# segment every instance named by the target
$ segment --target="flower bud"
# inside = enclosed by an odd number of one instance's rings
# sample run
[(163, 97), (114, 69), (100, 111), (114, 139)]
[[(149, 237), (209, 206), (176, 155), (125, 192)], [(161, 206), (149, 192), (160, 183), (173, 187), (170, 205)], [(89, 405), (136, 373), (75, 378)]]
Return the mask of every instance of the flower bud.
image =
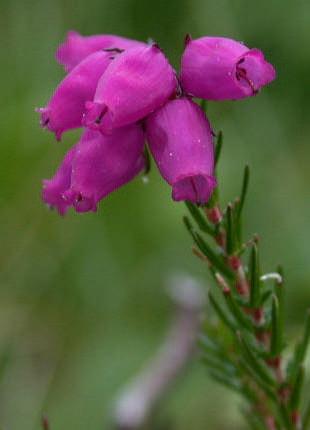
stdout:
[(96, 211), (98, 202), (106, 196), (135, 177), (145, 166), (143, 151), (144, 145), (144, 135), (141, 125), (133, 124), (116, 130), (111, 135), (104, 135), (99, 132), (91, 130), (86, 130), (78, 143), (69, 151), (59, 169), (52, 179), (43, 181), (43, 200), (50, 205), (57, 208), (58, 212), (63, 215), (71, 205), (77, 212)]
[(214, 151), (212, 133), (209, 123), (203, 111), (197, 104), (186, 98), (181, 98), (170, 101), (164, 106), (149, 116), (146, 121), (147, 138), (152, 154), (163, 177), (172, 187), (172, 198), (177, 201), (186, 200), (200, 204), (206, 203), (210, 197), (216, 185), (216, 180), (214, 176)]
[(41, 125), (46, 128), (55, 133), (57, 140), (60, 140), (62, 133), (67, 130), (79, 127), (81, 127), (83, 114), (85, 110), (85, 102), (93, 98), (96, 90), (97, 82), (108, 66), (111, 61), (109, 52), (98, 51), (90, 55), (72, 70), (57, 87), (46, 107), (37, 109), (38, 112), (41, 113)]
[(249, 49), (243, 44), (228, 38), (218, 37), (204, 37), (194, 40), (187, 38), (185, 50), (182, 57), (181, 66), (181, 84), (184, 91), (188, 94), (201, 98), (212, 100), (239, 99), (257, 94), (260, 88), (274, 80), (276, 75), (275, 71), (272, 65), (265, 60), (262, 52), (257, 49)]
[(108, 49), (113, 56), (113, 51), (117, 52), (128, 49), (132, 47), (141, 46), (145, 44), (138, 41), (125, 38), (119, 36), (102, 34), (102, 35), (83, 36), (74, 31), (68, 32), (66, 41), (60, 45), (56, 53), (56, 60), (64, 67), (67, 72), (71, 71), (74, 67), (90, 54), (100, 50)]
[(99, 80), (95, 96), (93, 101), (89, 101), (86, 105), (86, 112), (83, 124), (88, 127), (106, 132), (111, 130), (137, 121), (145, 117), (150, 113), (158, 108), (162, 105), (175, 93), (177, 85), (177, 80), (173, 69), (162, 52), (156, 45), (145, 47), (133, 48), (119, 55), (109, 66), (103, 76)]

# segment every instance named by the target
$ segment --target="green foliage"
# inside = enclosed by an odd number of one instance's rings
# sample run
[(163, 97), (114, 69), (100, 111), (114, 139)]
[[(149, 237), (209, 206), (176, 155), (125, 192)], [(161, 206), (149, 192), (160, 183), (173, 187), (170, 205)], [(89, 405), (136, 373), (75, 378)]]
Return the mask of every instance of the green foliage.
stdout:
[[(226, 327), (230, 334), (230, 339), (228, 343), (221, 331), (208, 330), (206, 322), (205, 330), (208, 335), (208, 343), (202, 341), (203, 361), (213, 379), (228, 388), (239, 393), (245, 400), (249, 408), (242, 411), (251, 429), (306, 430), (310, 415), (308, 406), (301, 419), (301, 404), (303, 400), (303, 387), (305, 376), (304, 361), (310, 337), (310, 312), (307, 315), (303, 337), (296, 347), (294, 355), (288, 365), (284, 364), (283, 356), (284, 336), (284, 295), (283, 272), (280, 267), (278, 273), (262, 275), (260, 263), (258, 240), (251, 241), (247, 266), (240, 255), (240, 249), (247, 249), (247, 244), (242, 242), (241, 216), (247, 192), (249, 180), (249, 168), (245, 167), (241, 195), (234, 205), (230, 203), (222, 210), (215, 199), (207, 208), (221, 214), (211, 227), (199, 208), (190, 203), (187, 206), (194, 222), (185, 217), (185, 224), (196, 244), (208, 263), (208, 267), (222, 294), (222, 304), (209, 290), (209, 301), (219, 321), (219, 327)], [(219, 233), (224, 240), (219, 247), (217, 239)], [(264, 284), (270, 280), (275, 280), (274, 284), (268, 287)], [(216, 345), (216, 349), (210, 349), (210, 345)], [(266, 423), (272, 420), (271, 424)]]
[[(259, 95), (240, 102), (209, 103), (207, 113), (213, 127), (225, 131), (225, 150), (222, 155), (219, 183), (224, 185), (221, 195), (225, 200), (240, 186), (239, 165), (251, 164), (251, 190), (244, 208), (243, 223), (248, 231), (258, 230), (265, 233), (260, 247), (262, 266), (269, 269), (280, 261), (284, 263), (288, 283), (286, 323), (291, 337), (297, 336), (302, 319), (302, 310), (310, 300), (309, 230), (310, 132), (309, 76), (310, 60), (308, 52), (310, 3), (304, 0), (299, 2), (262, 0), (254, 3), (249, 1), (177, 0), (150, 2), (143, 0), (94, 0), (90, 2), (61, 0), (1, 1), (0, 30), (2, 65), (0, 70), (1, 104), (0, 278), (0, 353), (11, 345), (10, 359), (3, 368), (0, 390), (1, 401), (0, 428), (31, 430), (38, 429), (42, 409), (49, 414), (51, 429), (82, 430), (88, 427), (93, 430), (106, 429), (112, 403), (123, 385), (153, 354), (169, 320), (170, 311), (162, 286), (169, 275), (178, 268), (201, 277), (202, 268), (190, 255), (187, 236), (178, 220), (184, 207), (171, 201), (169, 188), (160, 177), (153, 163), (147, 186), (139, 179), (115, 193), (100, 205), (98, 213), (79, 216), (71, 213), (63, 219), (45, 208), (40, 199), (41, 180), (52, 175), (67, 148), (75, 142), (78, 133), (68, 133), (56, 146), (52, 135), (39, 129), (34, 107), (44, 105), (64, 73), (54, 58), (54, 51), (69, 29), (75, 29), (83, 34), (114, 33), (145, 40), (150, 36), (158, 42), (178, 69), (185, 33), (190, 32), (194, 38), (207, 34), (228, 35), (242, 40), (251, 47), (262, 48), (268, 60), (275, 64), (279, 78)], [(242, 426), (235, 412), (234, 398), (202, 378), (203, 372), (197, 364), (165, 399), (166, 414), (174, 418), (176, 430), (228, 429), (239, 430)], [(269, 283), (262, 296), (268, 297)], [(213, 413), (220, 406), (224, 413)]]

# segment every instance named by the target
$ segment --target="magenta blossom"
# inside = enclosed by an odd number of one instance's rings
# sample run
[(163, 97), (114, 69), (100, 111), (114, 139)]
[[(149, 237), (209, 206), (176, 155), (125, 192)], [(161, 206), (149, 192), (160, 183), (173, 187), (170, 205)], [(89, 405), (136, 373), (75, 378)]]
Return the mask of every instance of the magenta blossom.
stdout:
[(76, 150), (76, 146), (75, 146), (69, 150), (65, 156), (59, 168), (53, 178), (49, 180), (43, 180), (43, 184), (42, 197), (43, 201), (51, 208), (57, 208), (59, 214), (63, 215), (67, 212), (68, 205), (67, 201), (63, 197), (63, 193), (70, 188), (71, 183), (72, 163)]
[(257, 49), (249, 49), (243, 44), (228, 38), (218, 37), (204, 37), (194, 40), (187, 38), (185, 50), (182, 57), (181, 66), (181, 84), (184, 91), (188, 94), (201, 98), (213, 100), (238, 99), (254, 95), (258, 92), (260, 88), (274, 80), (276, 75), (275, 71), (272, 65), (265, 60), (262, 52)]
[(69, 207), (73, 206), (77, 212), (96, 211), (98, 202), (106, 196), (135, 177), (145, 166), (143, 151), (144, 145), (144, 135), (141, 125), (134, 124), (117, 130), (108, 136), (104, 135), (99, 132), (91, 130), (86, 130), (78, 143), (66, 155), (60, 167), (52, 179), (43, 181), (43, 189), (42, 196), (44, 201), (49, 205), (56, 208), (60, 214), (64, 215)]
[(133, 48), (119, 55), (109, 66), (104, 74), (99, 80), (95, 96), (93, 101), (90, 100), (86, 105), (87, 112), (84, 119), (84, 125), (91, 128), (100, 130), (103, 132), (108, 132), (113, 129), (135, 122), (143, 118), (164, 104), (169, 98), (175, 94), (177, 87), (177, 80), (173, 69), (164, 55), (157, 45), (145, 47)]
[(76, 65), (89, 55), (99, 50), (108, 49), (111, 53), (111, 55), (120, 51), (128, 49), (132, 47), (143, 46), (145, 43), (125, 38), (119, 36), (104, 34), (88, 36), (83, 36), (74, 31), (68, 32), (66, 41), (60, 45), (56, 53), (56, 60), (64, 67), (67, 72), (72, 70)]
[(57, 140), (60, 140), (62, 133), (67, 130), (79, 127), (81, 127), (83, 114), (85, 110), (85, 102), (93, 98), (96, 90), (97, 83), (100, 77), (106, 69), (111, 61), (109, 52), (99, 51), (90, 55), (71, 71), (57, 87), (46, 107), (38, 109), (41, 114), (41, 125), (47, 128), (55, 133)]
[(186, 98), (180, 98), (169, 102), (163, 107), (148, 117), (146, 122), (147, 138), (152, 154), (164, 179), (172, 186), (172, 198), (177, 201), (188, 200), (194, 203), (206, 203), (210, 197), (216, 185), (216, 180), (214, 176), (214, 153), (212, 133), (209, 123), (203, 111), (197, 104)]

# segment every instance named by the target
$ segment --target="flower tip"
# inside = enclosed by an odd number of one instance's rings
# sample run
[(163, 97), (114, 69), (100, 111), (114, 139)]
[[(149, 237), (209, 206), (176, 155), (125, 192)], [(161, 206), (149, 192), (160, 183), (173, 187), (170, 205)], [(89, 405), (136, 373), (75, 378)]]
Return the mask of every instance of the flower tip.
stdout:
[(100, 129), (101, 124), (102, 120), (108, 109), (108, 107), (103, 103), (94, 102), (88, 101), (85, 105), (86, 112), (83, 114), (82, 123), (83, 126), (88, 127), (94, 130), (96, 130)]
[(263, 52), (255, 48), (251, 49), (247, 52), (238, 60), (236, 68), (236, 77), (239, 83), (244, 90), (248, 96), (252, 96), (256, 95), (262, 87), (268, 84), (273, 81), (276, 77), (276, 72), (272, 64), (266, 61)]
[(213, 191), (217, 184), (216, 180), (213, 176), (207, 175), (197, 174), (195, 175), (190, 175), (179, 178), (172, 186), (172, 196), (173, 200), (178, 201), (182, 201), (187, 200), (193, 202), (191, 203), (203, 204), (207, 203), (211, 196)]
[(69, 30), (67, 33), (67, 38), (68, 40), (73, 38), (80, 37), (81, 37), (80, 33), (74, 30)]
[(266, 73), (268, 77), (268, 81), (269, 83), (275, 80), (277, 76), (276, 70), (272, 64), (268, 62), (266, 62)]
[(83, 195), (82, 193), (71, 188), (63, 193), (62, 197), (66, 204), (70, 206), (73, 206), (76, 212), (79, 213), (87, 212), (91, 211), (96, 212), (97, 210), (97, 205), (94, 198)]
[(71, 30), (67, 32), (67, 33), (65, 41), (59, 45), (56, 51), (55, 56), (56, 61), (63, 66), (66, 72), (68, 72), (72, 69), (72, 65), (71, 64), (67, 64), (67, 60), (70, 55), (70, 51), (72, 50), (72, 46), (77, 42), (78, 43), (77, 39), (81, 38), (81, 35), (77, 32), (73, 30)]
[(47, 109), (48, 108), (42, 107), (38, 108), (37, 106), (34, 110), (35, 112), (40, 114), (46, 111)]
[(192, 38), (190, 34), (188, 32), (185, 36), (184, 41), (184, 45), (185, 47), (191, 42)]
[(39, 113), (40, 115), (40, 124), (42, 128), (48, 128), (48, 125), (50, 121), (50, 110), (46, 107), (43, 107), (39, 108), (35, 108), (35, 112)]
[(64, 201), (63, 200), (59, 194), (57, 187), (53, 182), (52, 180), (46, 180), (46, 179), (42, 181), (43, 186), (42, 191), (42, 199), (46, 206), (49, 210), (54, 210), (56, 209), (59, 214), (59, 215), (64, 216), (68, 210), (68, 206), (66, 202)]
[(162, 48), (160, 46), (157, 42), (153, 42), (151, 45), (151, 47), (153, 50), (163, 52)]
[(76, 211), (76, 212), (81, 213), (91, 211), (95, 212), (97, 210), (97, 206), (93, 197), (88, 197), (79, 192), (76, 192), (74, 198), (73, 205)]
[(63, 131), (59, 130), (55, 131), (54, 132), (56, 141), (59, 142), (61, 141)]

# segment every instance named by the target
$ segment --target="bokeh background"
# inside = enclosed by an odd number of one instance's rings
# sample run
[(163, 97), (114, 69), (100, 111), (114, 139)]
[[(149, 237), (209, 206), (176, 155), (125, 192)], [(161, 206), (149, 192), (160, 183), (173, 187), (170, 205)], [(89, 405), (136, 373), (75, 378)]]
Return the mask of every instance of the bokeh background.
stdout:
[[(280, 261), (285, 265), (288, 288), (287, 324), (290, 340), (298, 336), (305, 309), (310, 305), (310, 211), (309, 198), (310, 124), (309, 120), (310, 72), (310, 4), (308, 0), (260, 0), (156, 0), (74, 0), (0, 0), (0, 125), (1, 131), (0, 210), (0, 428), (11, 430), (34, 430), (40, 428), (40, 416), (45, 411), (50, 418), (52, 429), (109, 429), (114, 401), (123, 386), (153, 354), (162, 339), (171, 318), (172, 307), (164, 288), (170, 276), (180, 271), (188, 273), (208, 284), (204, 267), (191, 256), (190, 241), (181, 223), (184, 206), (171, 202), (169, 189), (153, 167), (148, 185), (138, 179), (105, 200), (96, 214), (78, 215), (70, 212), (64, 219), (45, 208), (40, 199), (41, 178), (50, 178), (67, 148), (78, 138), (76, 132), (66, 134), (61, 144), (55, 144), (52, 135), (40, 129), (34, 108), (45, 104), (64, 72), (54, 59), (55, 49), (70, 28), (85, 34), (112, 33), (139, 39), (155, 38), (177, 68), (185, 34), (189, 31), (194, 38), (207, 34), (230, 36), (262, 49), (277, 69), (279, 79), (257, 97), (238, 102), (209, 103), (209, 116), (216, 130), (223, 130), (225, 142), (219, 177), (224, 201), (233, 198), (239, 190), (242, 168), (247, 161), (252, 168), (251, 189), (246, 208), (246, 231), (260, 233), (265, 270), (272, 270)], [(241, 429), (243, 424), (238, 411), (239, 400), (210, 381), (202, 365), (198, 362), (193, 365), (162, 403), (162, 413), (178, 430), (195, 429)]]

